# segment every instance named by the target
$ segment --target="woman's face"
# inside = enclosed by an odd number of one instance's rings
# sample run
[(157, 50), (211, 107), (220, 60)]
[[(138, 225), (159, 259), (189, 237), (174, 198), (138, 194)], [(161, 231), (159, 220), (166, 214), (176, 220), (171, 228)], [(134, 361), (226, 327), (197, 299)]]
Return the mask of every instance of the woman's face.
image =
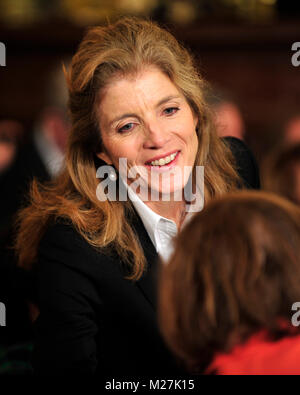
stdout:
[[(119, 158), (126, 158), (128, 168), (139, 166), (141, 178), (147, 178), (147, 186), (155, 189), (164, 194), (166, 179), (161, 176), (170, 178), (170, 192), (184, 188), (191, 171), (183, 170), (187, 166), (193, 168), (198, 148), (198, 138), (195, 130), (198, 120), (192, 111), (186, 100), (169, 78), (155, 67), (146, 69), (137, 75), (114, 79), (103, 91), (98, 106), (98, 117), (104, 149), (105, 150), (97, 155), (108, 164), (112, 164), (119, 171)], [(184, 176), (179, 177), (179, 173)]]

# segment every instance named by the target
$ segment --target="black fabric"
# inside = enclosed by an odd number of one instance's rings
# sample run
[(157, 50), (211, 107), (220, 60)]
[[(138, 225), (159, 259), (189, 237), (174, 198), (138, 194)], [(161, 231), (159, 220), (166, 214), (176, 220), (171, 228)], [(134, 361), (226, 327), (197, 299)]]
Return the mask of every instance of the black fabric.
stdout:
[(36, 323), (37, 336), (33, 364), (36, 372), (42, 374), (81, 374), (96, 373), (100, 375), (161, 374), (179, 374), (173, 358), (167, 350), (159, 334), (156, 322), (155, 277), (157, 265), (157, 255), (142, 224), (138, 219), (133, 225), (142, 244), (151, 256), (147, 271), (141, 280), (135, 283), (124, 279), (124, 274), (120, 260), (114, 259), (102, 254), (91, 247), (68, 225), (57, 224), (48, 230), (40, 245), (37, 279), (38, 286), (40, 315)]
[(249, 189), (260, 189), (260, 182), (259, 171), (257, 163), (252, 153), (244, 142), (234, 137), (225, 137), (224, 140), (231, 150), (235, 158), (236, 162), (236, 169), (243, 182), (243, 186)]
[(0, 188), (1, 192), (0, 197), (0, 235), (2, 240), (11, 230), (11, 224), (17, 211), (27, 203), (27, 196), (30, 184), (34, 177), (35, 178), (42, 182), (49, 180), (50, 176), (41, 159), (33, 141), (29, 141), (23, 148), (22, 146), (13, 165), (4, 173), (0, 175)]
[(16, 267), (16, 259), (12, 247), (14, 240), (15, 233), (14, 224), (16, 214), (20, 208), (26, 205), (29, 188), (30, 184), (34, 177), (41, 182), (48, 181), (50, 177), (38, 153), (33, 141), (29, 141), (25, 146), (21, 147), (15, 161), (9, 169), (4, 173), (0, 175), (0, 286), (0, 302), (5, 303), (7, 314), (7, 326), (1, 329), (0, 344), (12, 345), (16, 343), (25, 342), (31, 340), (33, 336), (31, 323), (29, 317), (26, 299), (32, 297), (34, 289), (32, 275), (23, 269)]
[[(147, 270), (140, 281), (134, 283), (125, 279), (122, 261), (115, 255), (110, 256), (91, 247), (75, 230), (70, 224), (57, 223), (50, 226), (43, 237), (39, 247), (38, 262), (36, 275), (38, 299), (40, 315), (35, 324), (36, 339), (33, 358), (33, 365), (36, 373), (45, 375), (96, 374), (100, 377), (124, 375), (178, 375), (183, 371), (167, 349), (159, 333), (157, 322), (157, 286), (158, 256), (138, 214), (129, 220), (143, 248), (148, 264)], [(259, 178), (255, 161), (247, 147), (236, 139), (227, 139), (236, 158), (239, 171), (248, 187), (255, 188), (259, 187)]]

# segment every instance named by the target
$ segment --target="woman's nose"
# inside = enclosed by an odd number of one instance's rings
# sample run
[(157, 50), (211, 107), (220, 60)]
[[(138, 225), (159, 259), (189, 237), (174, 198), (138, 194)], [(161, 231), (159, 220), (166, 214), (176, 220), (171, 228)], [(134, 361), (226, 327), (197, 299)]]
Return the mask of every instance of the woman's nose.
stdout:
[(161, 125), (157, 122), (153, 122), (150, 124), (146, 125), (145, 129), (144, 148), (160, 148), (164, 146), (168, 141), (170, 139), (170, 135), (166, 128)]

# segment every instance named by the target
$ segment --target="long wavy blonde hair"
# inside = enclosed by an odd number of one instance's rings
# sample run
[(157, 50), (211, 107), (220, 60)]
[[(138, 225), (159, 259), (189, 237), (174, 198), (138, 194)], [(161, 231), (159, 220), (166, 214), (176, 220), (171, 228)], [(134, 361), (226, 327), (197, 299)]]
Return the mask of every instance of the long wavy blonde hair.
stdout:
[(199, 120), (197, 131), (199, 143), (195, 166), (205, 166), (205, 201), (237, 188), (239, 180), (234, 165), (234, 159), (226, 145), (217, 137), (210, 110), (206, 104), (203, 95), (206, 83), (197, 71), (192, 57), (169, 32), (159, 27), (156, 23), (142, 19), (127, 17), (106, 26), (93, 27), (88, 30), (72, 60), (69, 70), (65, 71), (69, 92), (69, 109), (71, 121), (71, 129), (68, 140), (65, 169), (59, 177), (50, 184), (41, 185), (34, 181), (31, 188), (30, 205), (19, 213), (19, 229), (16, 245), (20, 266), (30, 267), (35, 263), (39, 241), (50, 222), (62, 218), (68, 220), (83, 237), (95, 248), (113, 248), (130, 269), (129, 279), (135, 280), (139, 279), (146, 267), (146, 260), (138, 238), (127, 218), (133, 210), (130, 202), (110, 201), (101, 202), (97, 199), (96, 191), (99, 181), (96, 177), (96, 154), (102, 151), (101, 131), (97, 117), (96, 106), (100, 93), (116, 74), (124, 76), (141, 71), (144, 67), (155, 66), (169, 77), (184, 96)]

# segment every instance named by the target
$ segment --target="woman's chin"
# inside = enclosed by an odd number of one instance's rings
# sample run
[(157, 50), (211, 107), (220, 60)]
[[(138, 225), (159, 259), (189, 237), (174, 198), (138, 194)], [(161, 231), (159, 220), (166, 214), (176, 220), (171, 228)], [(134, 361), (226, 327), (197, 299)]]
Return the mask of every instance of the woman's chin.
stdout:
[(184, 190), (182, 185), (178, 186), (174, 186), (169, 188), (164, 186), (156, 187), (158, 186), (152, 187), (150, 185), (149, 189), (151, 198), (150, 200), (169, 201), (181, 201), (183, 198), (184, 194)]

